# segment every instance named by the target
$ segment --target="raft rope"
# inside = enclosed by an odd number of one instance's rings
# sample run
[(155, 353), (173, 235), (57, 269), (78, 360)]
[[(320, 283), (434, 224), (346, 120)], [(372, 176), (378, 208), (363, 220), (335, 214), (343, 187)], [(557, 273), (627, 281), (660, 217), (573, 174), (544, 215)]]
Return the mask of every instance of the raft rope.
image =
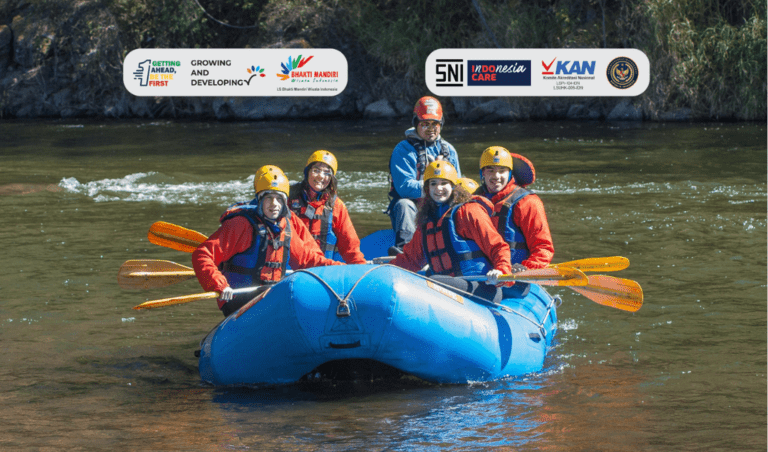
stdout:
[[(482, 304), (486, 304), (517, 315), (533, 324), (542, 334), (546, 338), (547, 334), (544, 325), (551, 312), (553, 306), (557, 301), (557, 308), (562, 304), (562, 299), (558, 296), (552, 297), (550, 294), (551, 301), (546, 306), (547, 310), (541, 322), (536, 321), (517, 311), (507, 306), (501, 305), (485, 299), (474, 294), (469, 293), (419, 274), (399, 267), (399, 269), (407, 272), (451, 290), (464, 295), (469, 299), (476, 302), (480, 302), (482, 299)], [(393, 266), (390, 264), (384, 264), (386, 265)]]
[(557, 304), (557, 308), (562, 304), (562, 300), (559, 295), (552, 297), (550, 294), (551, 301), (547, 304), (545, 304), (547, 310), (542, 318), (541, 322), (538, 322), (517, 311), (510, 309), (511, 312), (517, 315), (530, 322), (539, 329), (539, 330), (545, 339), (547, 336), (546, 330), (544, 327), (546, 321), (550, 315), (552, 310), (553, 305)]
[(511, 308), (494, 302), (481, 297), (475, 294), (470, 293), (457, 288), (427, 277), (418, 273), (399, 267), (389, 264), (388, 263), (380, 266), (389, 266), (398, 268), (400, 270), (407, 272), (420, 278), (426, 281), (426, 280), (457, 293), (461, 294), (473, 301), (479, 304), (482, 304), (494, 307), (509, 312), (514, 312)]
[[(547, 319), (550, 315), (553, 307), (556, 303), (558, 308), (562, 303), (562, 299), (557, 295), (551, 298), (550, 302), (546, 306), (547, 310), (540, 323), (521, 313), (507, 306), (501, 305), (485, 299), (476, 295), (456, 288), (403, 268), (397, 267), (399, 270), (407, 272), (424, 280), (428, 280), (433, 283), (465, 296), (472, 301), (500, 309), (506, 312), (514, 313), (533, 324), (540, 331), (544, 338), (548, 337), (544, 326)], [(293, 273), (307, 273), (316, 279), (322, 284), (335, 296), (339, 303), (335, 314), (339, 317), (343, 317), (350, 316), (349, 300), (351, 300), (354, 307), (354, 299), (351, 298), (352, 293), (361, 281), (373, 271), (385, 267), (396, 267), (390, 264), (382, 264), (374, 267), (368, 270), (356, 281), (348, 292), (343, 298), (333, 290), (331, 286), (319, 276), (312, 272), (307, 270), (297, 270)]]
[(357, 280), (344, 298), (337, 294), (330, 285), (319, 276), (307, 270), (298, 270), (293, 273), (306, 273), (311, 275), (320, 282), (335, 296), (339, 303), (337, 307), (336, 314), (339, 317), (346, 317), (351, 315), (348, 300), (351, 300), (356, 310), (356, 305), (354, 305), (354, 301), (351, 297), (352, 292), (365, 277), (374, 270), (383, 266), (378, 266), (372, 268), (367, 271)]

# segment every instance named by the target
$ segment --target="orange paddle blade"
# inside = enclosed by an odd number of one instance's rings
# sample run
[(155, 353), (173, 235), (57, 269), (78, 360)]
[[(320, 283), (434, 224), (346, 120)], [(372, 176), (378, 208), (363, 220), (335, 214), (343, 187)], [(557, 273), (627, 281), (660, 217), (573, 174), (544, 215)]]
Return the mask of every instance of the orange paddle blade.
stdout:
[(184, 296), (148, 301), (132, 308), (135, 310), (148, 309), (186, 303), (206, 299), (212, 299), (220, 297), (220, 293), (215, 291), (208, 292)]
[(593, 275), (588, 277), (588, 284), (584, 286), (569, 287), (573, 290), (595, 302), (602, 305), (612, 307), (630, 312), (636, 312), (642, 306), (643, 300), (643, 294), (641, 286), (635, 281), (603, 275)]
[(118, 283), (121, 288), (126, 289), (147, 289), (164, 287), (185, 281), (193, 278), (195, 274), (193, 269), (170, 261), (147, 259), (141, 259), (139, 260), (128, 260), (120, 267), (118, 275)]
[(550, 265), (549, 267), (561, 268), (566, 267), (575, 268), (583, 272), (594, 272), (599, 271), (604, 272), (625, 270), (629, 265), (629, 259), (619, 256), (612, 256), (610, 257), (588, 258)]
[(581, 286), (587, 284), (587, 278), (584, 273), (577, 269), (566, 267), (561, 268), (555, 267), (553, 268), (533, 269), (507, 275), (503, 275), (498, 278), (499, 281), (515, 281), (528, 282), (545, 285), (556, 286)]
[(208, 238), (205, 235), (195, 231), (176, 225), (162, 221), (158, 221), (151, 225), (148, 234), (148, 239), (151, 243), (184, 252), (192, 252), (203, 242)]

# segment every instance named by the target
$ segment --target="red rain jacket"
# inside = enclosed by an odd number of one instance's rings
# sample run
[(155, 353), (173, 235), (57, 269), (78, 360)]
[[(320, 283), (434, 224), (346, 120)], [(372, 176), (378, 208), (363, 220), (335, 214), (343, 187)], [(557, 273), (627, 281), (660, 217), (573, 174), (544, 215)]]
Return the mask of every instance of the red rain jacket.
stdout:
[[(509, 247), (497, 231), (484, 207), (477, 203), (466, 203), (457, 210), (455, 220), (457, 233), (463, 238), (474, 241), (486, 256), (495, 269), (500, 270), (504, 275), (511, 272)], [(392, 264), (415, 272), (421, 270), (428, 262), (425, 256), (422, 243), (423, 225), (419, 225), (411, 241), (403, 247), (403, 253), (398, 255), (391, 263)]]
[[(363, 254), (360, 250), (360, 240), (351, 221), (347, 208), (337, 195), (333, 209), (332, 229), (337, 239), (336, 247), (344, 260), (347, 264), (364, 264), (367, 262)], [(322, 234), (321, 225), (322, 221), (318, 219), (311, 220), (300, 213), (301, 208), (294, 208), (292, 204), (293, 200), (289, 200), (289, 204), (295, 215), (300, 217), (309, 230), (311, 235), (316, 236)], [(315, 209), (316, 214), (321, 214), (329, 195), (325, 195), (315, 200), (306, 203)]]
[[(192, 262), (195, 273), (203, 289), (207, 291), (216, 291), (220, 292), (229, 285), (225, 277), (219, 270), (219, 265), (227, 261), (237, 254), (244, 252), (251, 246), (253, 235), (253, 229), (248, 219), (238, 216), (227, 220), (205, 241), (192, 253)], [(290, 222), (292, 235), (291, 239), (289, 263), (292, 269), (298, 269), (330, 265), (342, 265), (344, 264), (325, 258), (304, 224), (296, 215), (290, 214)]]
[[(513, 211), (513, 221), (519, 227), (525, 238), (530, 254), (528, 258), (522, 261), (522, 264), (531, 269), (545, 268), (551, 263), (554, 253), (554, 247), (544, 207), (540, 198), (535, 195), (530, 195), (523, 198), (518, 202)], [(509, 182), (505, 188), (491, 197), (491, 201), (496, 205), (509, 195), (518, 186), (513, 182)], [(499, 217), (493, 216), (494, 230), (498, 227)]]

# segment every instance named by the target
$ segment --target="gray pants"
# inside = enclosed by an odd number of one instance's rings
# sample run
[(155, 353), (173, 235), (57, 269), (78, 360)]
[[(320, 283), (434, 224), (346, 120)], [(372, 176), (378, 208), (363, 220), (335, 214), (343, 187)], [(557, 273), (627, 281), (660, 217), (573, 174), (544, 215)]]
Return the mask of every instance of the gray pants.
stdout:
[(395, 236), (395, 246), (401, 249), (406, 244), (411, 241), (416, 229), (415, 219), (416, 221), (417, 209), (414, 200), (405, 198), (392, 201), (388, 210)]

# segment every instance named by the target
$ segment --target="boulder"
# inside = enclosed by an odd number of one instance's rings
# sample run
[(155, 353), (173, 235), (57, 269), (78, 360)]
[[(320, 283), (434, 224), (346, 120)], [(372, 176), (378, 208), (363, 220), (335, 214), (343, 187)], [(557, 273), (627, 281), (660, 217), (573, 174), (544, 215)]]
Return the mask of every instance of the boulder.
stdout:
[(11, 61), (13, 34), (10, 27), (6, 25), (0, 25), (0, 76), (4, 73)]
[(498, 99), (494, 100), (488, 101), (474, 107), (467, 113), (466, 118), (468, 121), (482, 123), (506, 121), (512, 119), (512, 110), (509, 102), (505, 99)]
[(620, 102), (611, 110), (606, 119), (609, 121), (641, 121), (643, 118), (642, 111), (631, 104), (630, 100), (625, 99)]
[(364, 117), (372, 119), (377, 118), (393, 118), (398, 116), (397, 112), (395, 111), (386, 99), (382, 99), (366, 106), (364, 112)]

